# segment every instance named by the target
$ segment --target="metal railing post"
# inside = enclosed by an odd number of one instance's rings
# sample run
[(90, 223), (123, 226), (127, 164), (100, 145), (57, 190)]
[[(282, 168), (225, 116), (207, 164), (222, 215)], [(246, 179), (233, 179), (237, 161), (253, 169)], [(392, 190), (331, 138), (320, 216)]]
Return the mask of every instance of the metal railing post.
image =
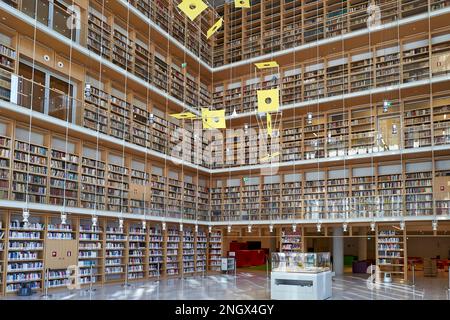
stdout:
[(129, 276), (128, 267), (129, 266), (128, 263), (126, 263), (125, 268), (126, 268), (125, 273), (125, 282), (123, 286), (124, 287), (130, 287), (130, 284), (128, 282), (128, 274)]
[(412, 286), (415, 287), (415, 264), (412, 264), (412, 274), (413, 278), (412, 282)]
[(48, 294), (49, 278), (49, 269), (47, 268), (44, 273), (44, 294), (42, 296), (43, 299), (46, 299), (51, 298), (51, 295)]
[(94, 280), (95, 278), (94, 273), (94, 269), (92, 265), (92, 263), (89, 267), (89, 289), (85, 290), (88, 292), (93, 292), (96, 290), (93, 288), (94, 284)]

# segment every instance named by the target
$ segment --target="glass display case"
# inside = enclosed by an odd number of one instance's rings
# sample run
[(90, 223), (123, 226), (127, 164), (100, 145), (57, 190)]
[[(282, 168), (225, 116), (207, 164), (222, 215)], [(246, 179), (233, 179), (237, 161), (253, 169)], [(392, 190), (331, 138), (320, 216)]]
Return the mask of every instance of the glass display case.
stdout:
[(332, 270), (331, 269), (330, 256), (330, 252), (312, 253), (298, 253), (291, 252), (287, 253), (272, 253), (272, 272), (310, 273), (318, 273)]

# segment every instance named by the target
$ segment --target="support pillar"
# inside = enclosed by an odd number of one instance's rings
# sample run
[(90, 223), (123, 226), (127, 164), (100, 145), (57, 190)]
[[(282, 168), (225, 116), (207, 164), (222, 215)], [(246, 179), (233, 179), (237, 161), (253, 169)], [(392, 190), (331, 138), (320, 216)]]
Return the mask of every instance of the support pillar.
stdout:
[(336, 275), (343, 275), (344, 273), (344, 246), (343, 231), (341, 226), (337, 227), (333, 227), (333, 265), (334, 271)]

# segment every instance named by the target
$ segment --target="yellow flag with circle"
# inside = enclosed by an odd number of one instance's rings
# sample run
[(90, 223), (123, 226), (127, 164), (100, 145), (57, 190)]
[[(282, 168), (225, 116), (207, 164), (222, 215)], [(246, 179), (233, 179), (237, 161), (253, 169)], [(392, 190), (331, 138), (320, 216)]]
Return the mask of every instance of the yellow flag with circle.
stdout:
[(269, 89), (267, 90), (258, 90), (257, 92), (258, 108), (258, 112), (261, 113), (277, 112), (279, 109), (279, 89)]
[(225, 110), (224, 109), (220, 110), (210, 110), (207, 108), (202, 108), (202, 115), (203, 129), (221, 129), (226, 128), (225, 114)]
[(234, 3), (235, 3), (235, 7), (238, 8), (250, 8), (250, 0), (235, 0)]
[(208, 5), (206, 4), (201, 0), (183, 0), (177, 7), (183, 12), (185, 13), (188, 18), (192, 21), (194, 21), (202, 12), (208, 8)]

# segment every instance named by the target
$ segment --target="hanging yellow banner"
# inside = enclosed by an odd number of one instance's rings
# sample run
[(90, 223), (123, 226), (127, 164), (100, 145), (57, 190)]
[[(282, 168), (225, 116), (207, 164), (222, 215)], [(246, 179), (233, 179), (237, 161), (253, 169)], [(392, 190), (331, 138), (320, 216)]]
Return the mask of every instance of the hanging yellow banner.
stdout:
[(277, 112), (279, 109), (279, 89), (270, 89), (268, 90), (258, 90), (257, 92), (258, 106), (258, 112), (261, 113)]
[(225, 114), (225, 110), (214, 110), (212, 111), (206, 108), (202, 108), (202, 115), (203, 129), (219, 129), (226, 128)]
[(236, 8), (250, 8), (250, 0), (235, 0), (234, 3)]
[(270, 62), (255, 63), (255, 66), (259, 69), (275, 68), (279, 67), (278, 63), (275, 61), (268, 61)]
[(178, 6), (179, 9), (185, 13), (188, 18), (192, 21), (194, 21), (202, 12), (208, 8), (207, 4), (206, 4), (201, 0), (183, 0)]
[(223, 18), (220, 18), (207, 32), (207, 39), (209, 39), (216, 31), (222, 27), (223, 23)]

